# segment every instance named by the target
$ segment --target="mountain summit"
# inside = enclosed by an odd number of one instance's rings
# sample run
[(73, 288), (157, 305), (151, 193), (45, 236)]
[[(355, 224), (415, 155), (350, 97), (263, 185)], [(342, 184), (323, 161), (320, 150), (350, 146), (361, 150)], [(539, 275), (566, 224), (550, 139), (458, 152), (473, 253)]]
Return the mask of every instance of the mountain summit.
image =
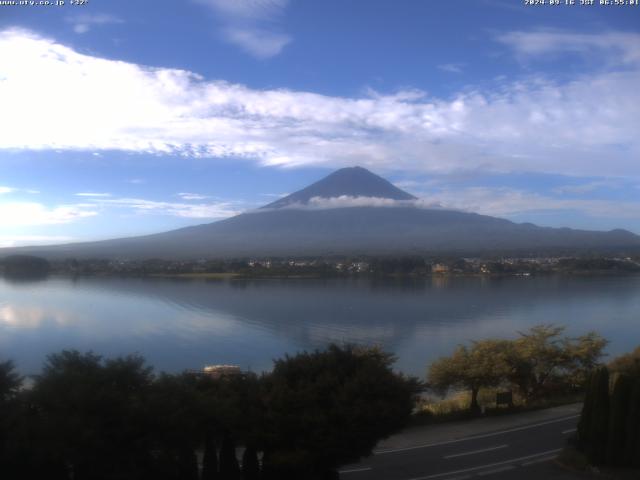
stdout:
[[(362, 255), (400, 255), (509, 253), (532, 255), (537, 253), (640, 250), (640, 237), (624, 230), (604, 232), (541, 227), (478, 214), (437, 208), (425, 208), (412, 201), (415, 197), (399, 189), (386, 180), (359, 166), (339, 170), (303, 189), (264, 207), (213, 223), (189, 227), (153, 235), (95, 242), (42, 247), (0, 249), (0, 256), (24, 253), (55, 259), (72, 258), (137, 259), (163, 258), (174, 259)], [(365, 198), (365, 202), (325, 202), (330, 208), (316, 201), (317, 197), (324, 199), (347, 197)], [(369, 201), (372, 197), (383, 201)]]
[(282, 208), (294, 204), (308, 204), (311, 199), (316, 197), (323, 198), (332, 198), (344, 196), (357, 197), (371, 197), (395, 200), (416, 200), (414, 196), (398, 188), (388, 181), (364, 168), (356, 166), (338, 170), (305, 188), (267, 205), (261, 208), (270, 209)]

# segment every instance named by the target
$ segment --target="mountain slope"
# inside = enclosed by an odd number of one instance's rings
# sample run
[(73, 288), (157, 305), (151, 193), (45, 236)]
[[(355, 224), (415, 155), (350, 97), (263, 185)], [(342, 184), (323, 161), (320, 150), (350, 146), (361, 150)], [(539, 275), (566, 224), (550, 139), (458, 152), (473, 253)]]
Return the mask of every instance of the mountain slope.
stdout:
[[(499, 218), (451, 210), (419, 208), (413, 204), (414, 197), (361, 167), (337, 171), (316, 183), (260, 209), (220, 221), (147, 236), (55, 246), (0, 250), (0, 256), (16, 253), (27, 253), (53, 258), (108, 258), (131, 259), (156, 258), (179, 259), (272, 256), (305, 256), (375, 254), (472, 253), (516, 251), (531, 253), (554, 250), (559, 251), (640, 249), (640, 237), (624, 230), (604, 232), (539, 227), (531, 224), (518, 224)], [(386, 200), (386, 206), (360, 206), (337, 208), (316, 208), (312, 201), (316, 197), (333, 198), (342, 196), (372, 198)]]

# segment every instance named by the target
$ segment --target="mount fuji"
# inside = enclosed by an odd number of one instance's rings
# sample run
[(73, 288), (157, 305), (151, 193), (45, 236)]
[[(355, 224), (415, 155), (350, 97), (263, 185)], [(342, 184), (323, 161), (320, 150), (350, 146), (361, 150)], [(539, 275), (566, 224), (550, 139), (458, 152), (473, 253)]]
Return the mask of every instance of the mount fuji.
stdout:
[(518, 253), (617, 251), (640, 248), (640, 236), (624, 230), (595, 231), (542, 227), (527, 223), (520, 224), (499, 218), (443, 208), (438, 205), (428, 205), (384, 179), (361, 167), (352, 167), (338, 170), (305, 188), (258, 209), (216, 222), (150, 235), (110, 240), (41, 247), (0, 249), (0, 256), (18, 253), (36, 255), (52, 259), (70, 258), (141, 259), (153, 258), (174, 259), (351, 255), (396, 255), (451, 254), (480, 255), (484, 253)]

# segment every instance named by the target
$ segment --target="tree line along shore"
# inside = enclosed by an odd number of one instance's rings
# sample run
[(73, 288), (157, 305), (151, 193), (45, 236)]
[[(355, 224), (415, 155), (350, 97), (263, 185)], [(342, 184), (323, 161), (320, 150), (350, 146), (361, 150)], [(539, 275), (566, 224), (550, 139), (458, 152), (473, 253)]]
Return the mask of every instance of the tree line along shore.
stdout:
[(377, 276), (404, 276), (413, 277), (457, 275), (514, 275), (525, 276), (551, 274), (627, 274), (640, 272), (640, 256), (604, 256), (600, 255), (560, 256), (544, 256), (436, 257), (408, 256), (295, 258), (230, 259), (226, 260), (212, 259), (178, 260), (152, 259), (142, 260), (68, 259), (51, 261), (30, 255), (14, 255), (0, 259), (0, 271), (10, 277), (42, 276), (50, 273), (68, 275), (106, 275), (205, 278), (225, 278), (288, 277), (295, 278), (312, 277)]

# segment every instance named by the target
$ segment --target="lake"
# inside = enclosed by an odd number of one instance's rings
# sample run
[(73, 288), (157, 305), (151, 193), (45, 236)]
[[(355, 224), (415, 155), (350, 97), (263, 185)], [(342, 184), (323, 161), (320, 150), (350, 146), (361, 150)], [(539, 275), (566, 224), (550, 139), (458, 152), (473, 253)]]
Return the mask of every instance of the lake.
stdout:
[(0, 278), (0, 360), (13, 359), (23, 374), (38, 373), (47, 354), (65, 349), (89, 350), (108, 356), (140, 352), (158, 370), (174, 372), (215, 363), (230, 363), (258, 372), (270, 369), (274, 358), (304, 350), (321, 348), (330, 342), (353, 342), (361, 344), (379, 344), (398, 355), (397, 369), (423, 377), (430, 360), (450, 353), (457, 344), (488, 337), (509, 338), (535, 324), (548, 323), (566, 325), (568, 334), (579, 335), (594, 329), (611, 341), (607, 349), (611, 356), (628, 351), (640, 343), (640, 276), (537, 277), (440, 277), (417, 279), (381, 279), (359, 278), (321, 279), (250, 279), (201, 280), (98, 277), (76, 278), (51, 277), (42, 281), (16, 282)]

